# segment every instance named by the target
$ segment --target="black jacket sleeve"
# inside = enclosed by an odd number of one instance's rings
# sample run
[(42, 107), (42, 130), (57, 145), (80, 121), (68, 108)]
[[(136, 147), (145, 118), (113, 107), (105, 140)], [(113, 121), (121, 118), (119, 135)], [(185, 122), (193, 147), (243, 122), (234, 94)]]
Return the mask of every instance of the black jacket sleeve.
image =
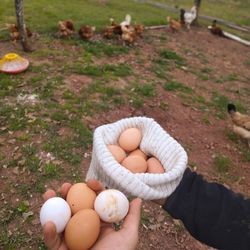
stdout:
[(199, 175), (189, 169), (186, 169), (181, 182), (177, 188), (166, 201), (163, 207), (173, 218), (180, 219), (192, 236), (201, 242), (218, 249), (233, 250), (250, 250), (250, 199), (246, 199), (241, 195), (233, 192), (222, 185), (217, 183), (210, 183), (206, 181)]

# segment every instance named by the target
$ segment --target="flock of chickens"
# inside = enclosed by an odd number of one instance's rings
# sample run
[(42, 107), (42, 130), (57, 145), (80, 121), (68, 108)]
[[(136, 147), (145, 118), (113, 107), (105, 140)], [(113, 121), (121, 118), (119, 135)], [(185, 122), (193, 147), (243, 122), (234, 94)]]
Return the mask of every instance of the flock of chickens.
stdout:
[[(121, 38), (125, 44), (133, 44), (138, 37), (142, 37), (142, 34), (144, 30), (144, 26), (141, 24), (137, 24), (131, 25), (131, 17), (128, 13), (124, 20), (119, 24), (115, 22), (113, 18), (110, 18), (110, 24), (103, 29), (102, 33), (103, 37), (107, 39), (111, 39), (117, 37)], [(58, 27), (59, 31), (58, 33), (59, 37), (70, 37), (76, 33), (74, 24), (72, 20), (58, 21)], [(95, 27), (87, 25), (82, 25), (78, 31), (79, 36), (84, 40), (90, 40), (94, 36), (95, 32)], [(10, 33), (11, 40), (14, 41), (20, 40), (20, 33), (16, 24), (12, 24), (8, 26)], [(26, 32), (28, 37), (30, 37), (34, 34), (26, 27)]]
[[(144, 26), (141, 24), (136, 24), (132, 25), (131, 22), (131, 16), (127, 14), (124, 20), (120, 23), (119, 24), (115, 22), (113, 18), (110, 19), (110, 25), (106, 26), (103, 30), (102, 33), (103, 37), (107, 39), (111, 39), (117, 36), (121, 37), (121, 38), (126, 44), (130, 44), (134, 43), (137, 37), (141, 37), (144, 30)], [(74, 34), (75, 30), (74, 25), (72, 20), (67, 20), (58, 22), (59, 34), (62, 37), (68, 37)], [(82, 25), (79, 30), (78, 33), (81, 38), (85, 40), (90, 40), (93, 36), (95, 31), (95, 27), (92, 27), (88, 25)]]
[[(103, 37), (107, 39), (111, 39), (117, 37), (122, 40), (125, 44), (133, 44), (137, 38), (142, 36), (145, 27), (141, 24), (131, 24), (131, 16), (127, 14), (124, 20), (119, 24), (115, 22), (113, 18), (110, 19), (110, 24), (103, 29), (102, 33)], [(247, 140), (250, 149), (250, 116), (242, 114), (236, 110), (235, 104), (228, 104), (228, 112), (232, 118), (233, 124), (233, 131), (241, 137)], [(170, 17), (166, 17), (170, 28), (173, 32), (179, 31), (183, 26), (190, 30), (190, 25), (193, 23), (197, 16), (197, 9), (194, 5), (188, 13), (183, 9), (180, 10), (180, 20), (178, 21)], [(60, 37), (69, 37), (75, 34), (75, 29), (74, 24), (72, 20), (67, 20), (58, 22), (59, 34)], [(88, 25), (82, 25), (79, 30), (78, 33), (81, 38), (85, 40), (89, 40), (93, 37), (95, 32), (95, 28)], [(9, 26), (11, 38), (13, 40), (20, 40), (20, 34), (17, 25), (13, 24)], [(214, 20), (211, 26), (208, 27), (213, 34), (224, 37), (224, 32), (216, 24), (216, 20)], [(28, 37), (32, 36), (32, 32), (26, 27), (26, 32)]]
[[(116, 23), (112, 17), (110, 20), (110, 25), (106, 26), (102, 32), (103, 37), (107, 39), (111, 39), (117, 37), (121, 38), (125, 44), (133, 44), (139, 36), (141, 38), (145, 28), (142, 24), (131, 24), (131, 15), (127, 14), (124, 20), (120, 23)], [(197, 17), (197, 7), (193, 6), (190, 11), (185, 11), (184, 9), (180, 9), (180, 19), (176, 20), (168, 16), (167, 19), (170, 28), (174, 33), (184, 27), (185, 27), (189, 30), (191, 25)], [(58, 27), (59, 31), (58, 33), (60, 37), (70, 37), (76, 33), (73, 21), (71, 20), (58, 21)], [(88, 25), (84, 25), (80, 27), (78, 32), (79, 36), (84, 40), (90, 40), (94, 36), (96, 28)], [(18, 28), (16, 24), (12, 24), (8, 26), (10, 34), (12, 40), (15, 41), (20, 39), (20, 34)], [(213, 23), (209, 28), (213, 34), (221, 36), (225, 36), (223, 32), (216, 24), (216, 19)], [(27, 37), (31, 37), (33, 34), (27, 27), (26, 29)]]
[[(110, 24), (103, 29), (102, 33), (103, 37), (107, 39), (111, 39), (118, 36), (127, 44), (133, 44), (139, 36), (141, 38), (145, 28), (142, 24), (137, 24), (131, 25), (131, 17), (128, 13), (124, 20), (119, 24), (115, 22), (113, 18), (110, 19)], [(190, 26), (197, 16), (197, 10), (196, 6), (193, 6), (190, 11), (186, 11), (183, 9), (180, 10), (180, 21), (177, 21), (167, 16), (167, 20), (172, 31), (176, 31), (183, 27), (190, 29)], [(60, 36), (65, 37), (71, 36), (75, 32), (74, 25), (72, 20), (68, 20), (64, 21), (58, 21), (59, 32)], [(79, 29), (78, 33), (81, 38), (85, 40), (90, 40), (93, 36), (95, 31), (95, 27), (92, 27), (88, 25), (84, 25)]]
[[(105, 39), (111, 39), (117, 37), (122, 39), (125, 44), (133, 44), (139, 36), (141, 38), (145, 28), (143, 24), (131, 24), (131, 17), (128, 13), (124, 20), (120, 23), (116, 23), (112, 17), (110, 20), (110, 24), (103, 29), (102, 34)], [(167, 19), (169, 23), (170, 28), (174, 31), (179, 30), (180, 28), (185, 26), (190, 30), (190, 26), (195, 19), (197, 15), (197, 11), (195, 6), (190, 10), (192, 11), (187, 12), (183, 9), (181, 9), (180, 21), (177, 21), (169, 17)], [(58, 33), (60, 37), (69, 37), (75, 34), (76, 32), (74, 24), (72, 20), (58, 21), (58, 27), (59, 31)], [(95, 32), (95, 27), (87, 25), (82, 25), (78, 31), (79, 36), (84, 40), (90, 40), (94, 36)], [(20, 39), (20, 34), (18, 28), (16, 24), (12, 24), (8, 26), (11, 38), (14, 42), (15, 41)], [(26, 27), (26, 32), (29, 38), (32, 36), (32, 32)]]

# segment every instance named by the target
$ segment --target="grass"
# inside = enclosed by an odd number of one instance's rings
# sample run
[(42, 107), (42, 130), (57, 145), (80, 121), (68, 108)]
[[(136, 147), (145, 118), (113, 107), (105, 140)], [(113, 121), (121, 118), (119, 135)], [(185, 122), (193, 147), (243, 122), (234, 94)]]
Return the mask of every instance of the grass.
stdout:
[(133, 88), (134, 92), (141, 96), (148, 97), (154, 97), (156, 94), (156, 88), (155, 84), (151, 83), (148, 83), (143, 85), (137, 84), (135, 84)]
[(161, 59), (164, 59), (168, 62), (173, 62), (178, 66), (182, 66), (186, 65), (185, 59), (179, 55), (174, 51), (168, 49), (164, 49), (159, 51), (159, 55)]
[[(128, 12), (132, 15), (133, 21), (140, 22), (147, 24), (152, 24), (165, 23), (165, 14), (162, 10), (146, 5), (142, 5), (133, 1), (128, 1), (124, 2), (113, 0), (109, 0), (107, 5), (100, 4), (98, 0), (86, 1), (75, 0), (70, 2), (66, 2), (62, 5), (60, 1), (56, 0), (52, 2), (47, 0), (43, 0), (36, 2), (29, 0), (24, 2), (24, 6), (26, 22), (31, 29), (40, 32), (54, 32), (57, 28), (57, 22), (62, 19), (71, 19), (74, 21), (76, 29), (78, 30), (80, 26), (84, 24), (95, 25), (98, 30), (102, 29), (103, 26), (109, 23), (109, 19), (112, 17), (120, 23)], [(0, 17), (0, 23), (11, 23), (15, 22), (15, 15), (13, 5), (13, 3), (7, 0), (3, 0), (3, 1), (0, 7), (0, 13), (2, 13)]]
[(219, 154), (215, 156), (214, 161), (214, 165), (219, 174), (224, 174), (228, 173), (229, 170), (232, 164), (230, 159), (227, 156)]
[(72, 67), (72, 71), (75, 73), (98, 77), (103, 76), (110, 76), (108, 75), (115, 76), (127, 76), (131, 74), (133, 72), (132, 71), (131, 67), (127, 64), (122, 64), (114, 65), (110, 64), (102, 65), (88, 65), (84, 66), (81, 64), (74, 64)]
[[(213, 1), (205, 1), (201, 3), (201, 7), (200, 14), (213, 16), (219, 18), (229, 21), (234, 22), (237, 24), (242, 25), (250, 25), (250, 20), (248, 11), (250, 6), (250, 2), (248, 1), (241, 0), (237, 1), (231, 0), (225, 1), (227, 0), (221, 0), (220, 2), (216, 1), (216, 9), (215, 6), (215, 2)], [(192, 1), (191, 3), (187, 1), (183, 0), (157, 0), (157, 2), (160, 2), (165, 3), (172, 6), (184, 7), (186, 9), (190, 9), (192, 6)]]
[(95, 56), (99, 57), (104, 55), (109, 56), (113, 56), (123, 54), (128, 54), (131, 48), (127, 47), (115, 45), (105, 43), (107, 42), (100, 41), (88, 42), (83, 42), (81, 41), (77, 43), (77, 44), (83, 47), (85, 52), (83, 53), (88, 53)]
[(163, 87), (164, 87), (165, 90), (170, 91), (178, 91), (186, 93), (191, 93), (193, 92), (192, 88), (180, 82), (176, 81), (173, 81), (165, 83)]

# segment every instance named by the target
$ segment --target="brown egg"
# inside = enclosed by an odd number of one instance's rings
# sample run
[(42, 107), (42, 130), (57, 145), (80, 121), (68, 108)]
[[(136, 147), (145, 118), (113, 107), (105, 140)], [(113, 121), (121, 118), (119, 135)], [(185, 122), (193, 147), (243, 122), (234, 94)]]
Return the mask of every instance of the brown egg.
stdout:
[(132, 155), (125, 158), (121, 164), (123, 166), (129, 170), (133, 173), (142, 173), (146, 172), (147, 168), (147, 164), (146, 160), (145, 160), (140, 156), (136, 155)]
[(66, 244), (69, 249), (72, 250), (83, 250), (90, 249), (98, 238), (100, 230), (100, 219), (97, 213), (92, 209), (84, 209), (79, 211), (68, 221), (67, 226), (66, 226), (64, 235)]
[(165, 171), (165, 170), (162, 165), (160, 161), (154, 157), (152, 157), (148, 159), (147, 162), (147, 172), (150, 173), (164, 173)]
[(127, 129), (121, 133), (119, 138), (118, 141), (119, 144), (124, 150), (129, 152), (134, 150), (139, 147), (142, 138), (142, 134), (140, 130), (136, 128), (131, 128)]
[(143, 151), (139, 150), (141, 149), (137, 149), (135, 150), (131, 152), (130, 152), (129, 156), (136, 155), (143, 157), (146, 161), (148, 157)]
[(125, 151), (120, 147), (117, 145), (109, 145), (107, 146), (111, 153), (114, 157), (116, 161), (120, 163), (125, 159), (126, 155)]
[(74, 184), (70, 189), (67, 195), (66, 200), (70, 207), (72, 212), (72, 214), (74, 214), (80, 210), (85, 209), (89, 209), (94, 207), (94, 202), (96, 197), (96, 193), (91, 189), (84, 183), (76, 183), (78, 184)]

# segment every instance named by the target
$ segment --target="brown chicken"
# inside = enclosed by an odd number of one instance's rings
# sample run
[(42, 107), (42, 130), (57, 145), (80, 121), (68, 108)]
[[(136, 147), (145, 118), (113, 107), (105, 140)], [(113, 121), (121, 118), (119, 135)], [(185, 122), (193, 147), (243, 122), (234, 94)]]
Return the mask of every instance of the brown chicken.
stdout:
[(124, 25), (126, 26), (121, 26), (122, 30), (122, 40), (127, 44), (133, 44), (135, 42), (137, 35), (135, 30), (132, 26)]
[(80, 28), (79, 32), (78, 32), (80, 37), (85, 40), (90, 40), (93, 36), (95, 31), (95, 27), (92, 27), (88, 25), (84, 25)]
[(173, 33), (174, 32), (175, 32), (181, 29), (182, 25), (181, 22), (177, 21), (172, 18), (168, 16), (167, 19), (167, 20), (169, 24), (169, 26)]
[(121, 25), (116, 23), (113, 18), (110, 18), (111, 26), (113, 29), (113, 33), (116, 35), (122, 35), (122, 32)]
[(60, 34), (60, 36), (66, 37), (71, 36), (74, 32), (75, 31), (73, 21), (71, 20), (67, 20), (63, 21), (59, 21), (58, 23), (58, 26)]
[(250, 116), (248, 115), (242, 114), (236, 110), (236, 108), (234, 104), (228, 104), (228, 112), (230, 115), (234, 125), (233, 126), (233, 131), (241, 137), (247, 140), (249, 148), (250, 148)]
[(134, 25), (133, 25), (135, 32), (137, 36), (142, 37), (142, 35), (144, 31), (144, 26), (141, 24), (136, 24)]
[(114, 32), (113, 34), (114, 28), (112, 26), (108, 26), (104, 28), (103, 33), (103, 37), (107, 39), (109, 39), (113, 38), (114, 34)]
[[(15, 24), (10, 24), (8, 27), (8, 28), (10, 32), (10, 34), (11, 40), (15, 41), (20, 39), (20, 34), (18, 28), (19, 27)], [(26, 33), (28, 37), (31, 37), (32, 35), (32, 33), (29, 28), (26, 28)]]
[(213, 22), (211, 26), (208, 26), (208, 28), (211, 32), (212, 34), (217, 35), (222, 37), (226, 37), (225, 36), (221, 28), (217, 26), (217, 20), (213, 20)]

